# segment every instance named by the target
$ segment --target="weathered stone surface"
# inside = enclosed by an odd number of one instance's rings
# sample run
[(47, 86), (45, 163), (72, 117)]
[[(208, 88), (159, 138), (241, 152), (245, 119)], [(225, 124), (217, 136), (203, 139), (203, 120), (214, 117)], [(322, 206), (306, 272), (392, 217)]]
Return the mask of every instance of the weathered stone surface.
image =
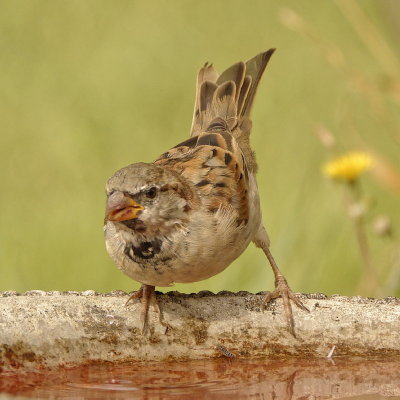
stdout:
[(172, 292), (157, 295), (160, 305), (164, 311), (164, 318), (171, 327), (166, 334), (158, 319), (158, 314), (150, 308), (150, 331), (146, 336), (141, 335), (140, 302), (124, 306), (128, 294), (119, 291), (106, 294), (99, 294), (92, 291), (78, 292), (53, 292), (31, 291), (23, 294), (4, 292), (0, 294), (0, 361), (4, 367), (18, 367), (68, 365), (99, 361), (166, 360), (170, 359), (183, 360), (218, 357), (221, 353), (217, 346), (222, 346), (238, 357), (325, 357), (335, 344), (335, 355), (356, 355), (365, 356), (400, 355), (400, 298), (373, 299), (315, 294), (301, 296), (310, 313), (294, 308), (297, 338), (289, 334), (283, 312), (282, 303), (279, 299), (262, 312), (260, 308), (263, 298), (262, 294), (222, 292), (218, 294), (203, 292), (189, 295)]

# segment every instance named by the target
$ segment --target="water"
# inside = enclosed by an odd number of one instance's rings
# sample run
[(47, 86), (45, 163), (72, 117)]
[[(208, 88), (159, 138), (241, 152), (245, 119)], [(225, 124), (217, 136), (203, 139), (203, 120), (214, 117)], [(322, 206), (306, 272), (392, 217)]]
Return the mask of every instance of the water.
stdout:
[(42, 370), (29, 373), (16, 371), (0, 373), (0, 393), (4, 393), (32, 398), (48, 399), (52, 398), (63, 399), (230, 399), (260, 399), (264, 400), (295, 399), (349, 399), (356, 400), (395, 399), (400, 400), (400, 360), (369, 360), (340, 358), (315, 360), (266, 360), (262, 359), (244, 360), (236, 358), (223, 358), (215, 360), (206, 360), (182, 362), (108, 364), (98, 364), (53, 370)]

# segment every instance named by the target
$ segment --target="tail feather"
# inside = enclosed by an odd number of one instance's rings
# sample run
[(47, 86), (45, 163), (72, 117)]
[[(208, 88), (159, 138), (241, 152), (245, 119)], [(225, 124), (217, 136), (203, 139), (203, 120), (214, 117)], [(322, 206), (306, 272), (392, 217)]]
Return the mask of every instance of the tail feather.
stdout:
[(237, 120), (237, 112), (235, 96), (236, 94), (236, 84), (232, 81), (226, 81), (218, 86), (218, 89), (215, 91), (213, 101), (209, 106), (210, 122), (211, 120), (210, 126), (214, 120), (220, 118), (226, 121), (229, 130), (232, 130), (236, 124)]
[[(243, 134), (248, 137), (249, 132), (244, 132), (243, 127), (250, 127), (252, 123), (245, 121), (249, 117), (259, 83), (267, 64), (275, 49), (271, 49), (263, 53), (261, 53), (249, 60), (245, 63), (241, 62), (236, 63), (219, 75), (212, 66), (212, 64), (205, 64), (199, 72), (197, 80), (196, 97), (195, 106), (192, 124), (191, 136), (195, 136), (210, 130), (210, 126), (214, 131), (216, 126), (220, 126), (222, 130), (225, 125), (238, 139)], [(217, 125), (215, 122), (216, 118), (218, 121)], [(225, 122), (221, 124), (221, 120)]]
[(202, 125), (204, 114), (207, 108), (207, 105), (211, 102), (213, 94), (217, 86), (215, 83), (219, 75), (218, 74), (213, 67), (212, 64), (205, 63), (205, 64), (200, 70), (197, 77), (196, 88), (196, 95), (194, 111), (192, 125), (192, 137), (194, 128), (199, 129)]
[(200, 118), (202, 113), (206, 112), (208, 106), (212, 103), (215, 91), (217, 90), (218, 86), (218, 85), (210, 81), (204, 81), (201, 85), (199, 93), (199, 97), (198, 106), (199, 114)]
[(218, 84), (222, 84), (228, 81), (233, 81), (235, 85), (236, 89), (236, 95), (235, 100), (237, 102), (245, 76), (245, 72), (246, 68), (244, 62), (238, 62), (223, 72), (218, 78), (216, 82)]
[(236, 125), (237, 119), (237, 113), (235, 96), (236, 88), (234, 82), (228, 81), (218, 85), (209, 81), (205, 81), (201, 85), (200, 89), (198, 115), (195, 128), (197, 132), (215, 131), (217, 126), (221, 128), (217, 130), (231, 130)]
[(271, 49), (254, 57), (246, 62), (246, 75), (251, 76), (252, 80), (250, 90), (246, 98), (242, 112), (242, 116), (249, 116), (256, 92), (258, 88), (259, 82), (268, 63), (275, 49)]
[(238, 108), (238, 115), (243, 115), (243, 113), (245, 102), (250, 90), (252, 82), (252, 77), (248, 74), (244, 79), (241, 90), (239, 94), (238, 103), (237, 110)]

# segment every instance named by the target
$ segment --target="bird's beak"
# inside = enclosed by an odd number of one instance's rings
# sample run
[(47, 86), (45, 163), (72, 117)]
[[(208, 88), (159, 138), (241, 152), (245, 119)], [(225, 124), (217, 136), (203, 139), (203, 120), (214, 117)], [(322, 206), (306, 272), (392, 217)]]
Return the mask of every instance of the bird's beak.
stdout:
[(115, 192), (108, 198), (106, 208), (106, 215), (105, 220), (112, 221), (124, 221), (133, 219), (137, 218), (140, 211), (144, 210), (143, 206), (137, 203), (131, 198), (127, 196), (120, 192)]

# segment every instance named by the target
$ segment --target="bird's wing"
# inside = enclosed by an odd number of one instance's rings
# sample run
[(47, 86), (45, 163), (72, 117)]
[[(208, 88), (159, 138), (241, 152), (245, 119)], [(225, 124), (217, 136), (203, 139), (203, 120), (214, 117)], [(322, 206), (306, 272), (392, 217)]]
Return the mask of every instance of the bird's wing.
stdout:
[(235, 139), (229, 132), (217, 132), (213, 133), (206, 133), (191, 138), (181, 143), (162, 155), (154, 163), (163, 166), (176, 172), (192, 184), (209, 213), (213, 213), (226, 209), (235, 212), (237, 224), (247, 223), (249, 214), (248, 195), (248, 184), (249, 174), (244, 156)]

